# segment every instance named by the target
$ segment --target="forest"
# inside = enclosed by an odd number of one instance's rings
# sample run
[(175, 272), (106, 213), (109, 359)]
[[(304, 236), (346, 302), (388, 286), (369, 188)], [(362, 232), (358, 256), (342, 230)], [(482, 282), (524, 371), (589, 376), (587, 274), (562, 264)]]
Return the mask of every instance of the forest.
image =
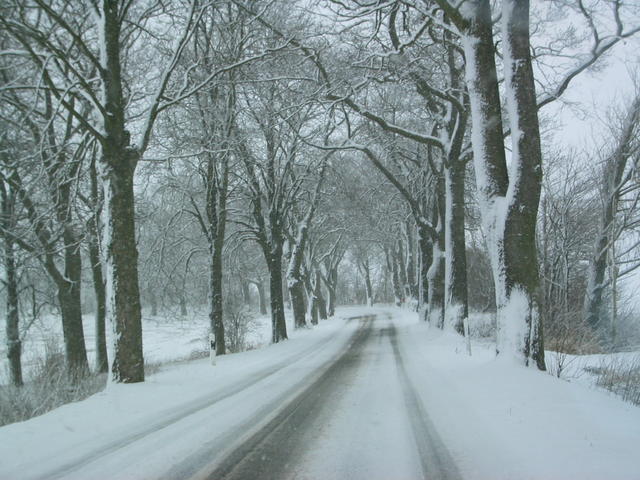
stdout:
[[(7, 371), (1, 382), (19, 389), (31, 381), (22, 361), (24, 343), (39, 322), (52, 317), (61, 327), (62, 360), (54, 365), (72, 388), (94, 382), (137, 383), (145, 380), (143, 319), (162, 315), (174, 322), (200, 311), (207, 316), (217, 356), (242, 350), (243, 325), (252, 317), (269, 315), (272, 344), (288, 340), (286, 315), (292, 315), (294, 329), (311, 328), (335, 314), (336, 305), (384, 303), (405, 307), (434, 328), (495, 338), (497, 355), (545, 371), (545, 350), (570, 354), (602, 353), (638, 348), (640, 335), (634, 275), (640, 265), (640, 142), (640, 89), (637, 63), (626, 65), (627, 88), (605, 112), (581, 104), (582, 114), (600, 126), (591, 144), (581, 149), (567, 146), (559, 113), (574, 85), (616, 61), (615, 51), (634, 42), (640, 27), (640, 4), (631, 0), (320, 0), (1, 0), (0, 9), (0, 242), (2, 320)], [(86, 345), (86, 319), (94, 325), (94, 345)], [(482, 315), (490, 317), (489, 325), (473, 324)]]

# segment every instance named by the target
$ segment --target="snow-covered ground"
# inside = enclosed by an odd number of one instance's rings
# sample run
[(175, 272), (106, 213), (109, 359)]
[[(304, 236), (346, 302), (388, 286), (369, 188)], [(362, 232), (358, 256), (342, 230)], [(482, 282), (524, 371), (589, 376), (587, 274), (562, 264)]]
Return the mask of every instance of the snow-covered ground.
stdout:
[[(377, 317), (356, 362), (347, 362), (351, 372), (328, 398), (324, 414), (313, 415), (319, 444), (309, 444), (302, 460), (313, 468), (314, 475), (300, 478), (338, 478), (335, 461), (348, 461), (363, 468), (349, 470), (351, 478), (382, 478), (384, 461), (413, 461), (434, 442), (441, 442), (464, 479), (640, 479), (640, 409), (606, 392), (575, 382), (562, 381), (548, 374), (510, 364), (495, 357), (491, 345), (474, 341), (470, 357), (462, 340), (451, 334), (429, 329), (410, 312), (389, 307), (342, 309), (338, 317), (310, 330), (292, 332), (292, 339), (277, 345), (219, 358), (214, 368), (204, 359), (167, 366), (142, 385), (109, 385), (105, 392), (30, 420), (0, 428), (0, 478), (204, 478), (226, 455), (275, 418), (340, 359), (357, 347), (354, 335), (362, 328), (360, 320), (346, 321), (348, 317), (374, 312)], [(433, 439), (424, 447), (406, 432), (426, 431), (406, 427), (417, 420), (433, 427)], [(360, 427), (359, 417), (368, 427), (348, 442), (339, 437)], [(382, 470), (377, 477), (368, 465), (374, 458)], [(405, 464), (404, 474), (411, 475), (412, 467)], [(392, 436), (381, 438), (376, 431)]]
[[(188, 359), (208, 351), (209, 319), (205, 312), (191, 311), (187, 317), (167, 313), (157, 316), (153, 316), (143, 311), (143, 346), (145, 363), (156, 364)], [(63, 352), (61, 319), (54, 315), (45, 315), (30, 326), (23, 339), (23, 372), (28, 379), (36, 366), (41, 363), (48, 350)], [(261, 347), (269, 343), (271, 337), (269, 317), (263, 316), (252, 320), (246, 340), (248, 347), (252, 349)], [(90, 365), (94, 365), (95, 353), (95, 326), (93, 314), (83, 315), (83, 325), (88, 358)], [(7, 383), (9, 378), (5, 336), (4, 318), (0, 318), (0, 384)], [(287, 314), (287, 325), (289, 329), (293, 328), (292, 318)], [(111, 329), (107, 328), (107, 342), (111, 343)]]

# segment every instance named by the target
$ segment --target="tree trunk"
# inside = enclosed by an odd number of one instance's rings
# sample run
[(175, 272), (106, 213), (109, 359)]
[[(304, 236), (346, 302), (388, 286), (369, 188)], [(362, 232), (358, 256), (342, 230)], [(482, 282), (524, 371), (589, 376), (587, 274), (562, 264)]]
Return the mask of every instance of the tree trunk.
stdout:
[(87, 375), (89, 371), (82, 320), (81, 297), (81, 285), (82, 269), (79, 242), (68, 228), (63, 231), (64, 253), (64, 278), (57, 281), (57, 295), (62, 317), (63, 332), (68, 373), (75, 379)]
[[(505, 40), (505, 77), (507, 90), (512, 92), (506, 96), (511, 130), (520, 134), (512, 134), (512, 166), (510, 174), (510, 190), (507, 196), (509, 201), (504, 233), (504, 265), (507, 308), (502, 314), (505, 327), (500, 333), (508, 349), (510, 343), (515, 346), (518, 355), (527, 365), (530, 358), (540, 370), (545, 370), (543, 338), (540, 314), (539, 284), (536, 237), (536, 228), (542, 181), (542, 158), (535, 86), (530, 53), (529, 16), (529, 0), (503, 0), (503, 33)], [(516, 319), (525, 330), (517, 336), (511, 336), (512, 328), (506, 327), (507, 322), (514, 322), (512, 307), (522, 308), (521, 317)]]
[(408, 218), (405, 222), (405, 233), (407, 245), (406, 252), (406, 266), (407, 286), (405, 295), (410, 298), (417, 299), (418, 297), (418, 288), (415, 275), (416, 271), (414, 255), (414, 228)]
[(267, 315), (266, 299), (265, 296), (264, 286), (263, 282), (260, 280), (256, 282), (255, 283), (257, 289), (259, 300), (259, 310), (261, 315)]
[(151, 307), (151, 316), (155, 316), (154, 317), (158, 315), (158, 305), (157, 298), (154, 292), (150, 290), (149, 295)]
[(527, 365), (532, 361), (541, 369), (545, 369), (542, 336), (537, 295), (538, 281), (538, 268), (536, 256), (535, 230), (542, 171), (535, 91), (529, 48), (529, 1), (503, 0), (503, 36), (506, 89), (510, 124), (513, 135), (513, 152), (509, 177), (505, 157), (500, 100), (495, 61), (490, 2), (477, 0), (468, 2), (462, 39), (466, 60), (466, 72), (472, 116), (474, 161), (479, 201), (495, 282), (497, 314), (497, 351), (503, 355), (513, 356), (517, 362)]
[(328, 301), (327, 308), (327, 312), (329, 317), (333, 317), (335, 314), (335, 309), (336, 295), (335, 290), (336, 289), (331, 286), (327, 285)]
[(129, 134), (125, 129), (125, 100), (122, 88), (120, 49), (120, 36), (121, 20), (117, 2), (108, 0), (100, 10), (101, 20), (100, 37), (104, 110), (103, 118), (105, 137), (102, 142), (102, 157), (99, 163), (104, 195), (104, 245), (106, 260), (107, 311), (114, 329), (114, 357), (112, 365), (112, 380), (119, 383), (132, 383), (144, 381), (144, 368), (141, 313), (138, 272), (138, 254), (135, 235), (134, 173), (141, 152), (129, 146)]
[(138, 278), (138, 254), (135, 236), (134, 192), (133, 187), (134, 168), (126, 150), (120, 158), (106, 150), (102, 166), (105, 171), (102, 175), (104, 188), (105, 210), (105, 235), (107, 294), (107, 311), (114, 329), (114, 357), (112, 365), (113, 381), (120, 383), (132, 383), (144, 381), (144, 366), (142, 336), (141, 311)]
[(179, 293), (179, 297), (180, 317), (186, 317), (188, 316), (188, 312), (186, 300), (183, 293)]
[(282, 268), (282, 247), (276, 247), (269, 255), (268, 261), (270, 281), (270, 299), (272, 327), (272, 343), (277, 343), (288, 338), (287, 333), (284, 311), (283, 281)]
[(430, 324), (439, 328), (443, 328), (444, 324), (445, 302), (445, 244), (445, 235), (440, 223), (438, 223), (437, 232), (437, 239), (432, 244), (432, 251), (431, 264), (428, 270), (428, 320)]
[(226, 355), (225, 331), (223, 317), (223, 282), (222, 259), (222, 251), (212, 247), (211, 256), (209, 293), (210, 305), (210, 311), (209, 315), (210, 321), (210, 331), (214, 333), (216, 348), (216, 355)]
[(364, 279), (365, 290), (366, 306), (373, 306), (374, 301), (373, 296), (372, 285), (370, 277), (370, 268), (368, 258), (361, 263), (362, 271)]
[(252, 301), (250, 293), (249, 284), (246, 280), (242, 279), (240, 280), (241, 286), (243, 299), (243, 303), (247, 306), (251, 306)]
[(320, 272), (316, 270), (315, 277), (315, 286), (314, 295), (317, 301), (318, 313), (320, 320), (325, 320), (328, 318), (325, 298), (322, 293), (322, 285)]
[(394, 299), (394, 303), (397, 307), (401, 305), (402, 291), (402, 286), (400, 282), (399, 274), (398, 269), (398, 265), (393, 250), (391, 253), (388, 248), (384, 247), (385, 258), (387, 265), (387, 269), (391, 274), (391, 280)]
[(465, 215), (464, 190), (466, 165), (458, 160), (445, 169), (446, 206), (445, 245), (445, 323), (464, 336), (464, 319), (468, 317), (468, 300), (465, 235)]
[(406, 265), (404, 250), (402, 240), (399, 238), (396, 243), (397, 247), (396, 250), (397, 254), (395, 257), (398, 274), (398, 282), (400, 289), (400, 298), (401, 304), (404, 303), (407, 294), (408, 288)]
[(106, 290), (100, 256), (99, 235), (98, 223), (102, 207), (102, 202), (99, 191), (96, 167), (94, 158), (91, 163), (89, 171), (90, 180), (91, 200), (93, 204), (93, 210), (91, 218), (87, 222), (89, 259), (91, 266), (92, 278), (95, 296), (96, 305), (95, 320), (95, 349), (96, 353), (95, 364), (96, 373), (107, 373), (109, 368), (106, 338)]
[(418, 298), (419, 304), (419, 309), (423, 320), (428, 322), (429, 277), (429, 267), (431, 266), (433, 258), (432, 243), (430, 233), (426, 227), (418, 225), (418, 243), (420, 259), (420, 273)]
[(603, 293), (607, 263), (607, 258), (610, 249), (616, 240), (613, 226), (617, 212), (617, 205), (620, 195), (620, 190), (625, 183), (623, 179), (629, 156), (630, 142), (635, 138), (634, 134), (635, 128), (640, 119), (640, 95), (634, 101), (630, 108), (624, 121), (622, 135), (617, 141), (616, 148), (606, 167), (604, 182), (604, 207), (592, 257), (590, 262), (583, 308), (583, 318), (598, 335), (602, 340), (603, 328), (602, 322), (603, 314)]
[(294, 319), (295, 328), (301, 328), (306, 327), (306, 309), (304, 295), (305, 297), (305, 292), (302, 280), (298, 278), (294, 279), (289, 278), (289, 290)]
[[(16, 386), (23, 386), (21, 356), (22, 348), (19, 331), (19, 312), (18, 281), (13, 242), (5, 236), (4, 241), (4, 264), (6, 279), (6, 312), (7, 310), (6, 327), (7, 357), (9, 362), (10, 382)], [(7, 215), (6, 209), (4, 208), (3, 215)]]
[(91, 265), (92, 278), (96, 302), (95, 325), (95, 348), (96, 352), (95, 367), (97, 373), (108, 373), (108, 359), (106, 339), (106, 303), (105, 286), (99, 252), (97, 232), (95, 228), (95, 219), (91, 219), (88, 226), (89, 234), (89, 258)]

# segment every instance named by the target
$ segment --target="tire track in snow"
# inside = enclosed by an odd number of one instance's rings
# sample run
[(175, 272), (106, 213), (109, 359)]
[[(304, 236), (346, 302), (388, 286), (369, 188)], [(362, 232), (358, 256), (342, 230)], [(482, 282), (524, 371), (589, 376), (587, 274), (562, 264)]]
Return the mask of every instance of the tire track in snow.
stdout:
[[(157, 416), (164, 420), (155, 422), (133, 434), (126, 435), (83, 455), (48, 472), (44, 475), (34, 478), (42, 480), (55, 480), (75, 472), (90, 464), (103, 458), (176, 423), (240, 392), (272, 376), (281, 370), (305, 358), (313, 355), (322, 349), (335, 338), (330, 334), (327, 338), (313, 346), (310, 350), (306, 350), (289, 357), (274, 365), (259, 371), (245, 379), (216, 394), (190, 402), (178, 410), (171, 408)], [(362, 317), (347, 317), (347, 321), (357, 320)]]
[(354, 374), (362, 361), (361, 351), (368, 341), (373, 330), (372, 323), (375, 316), (364, 317), (364, 326), (357, 331), (348, 349), (324, 371), (322, 375), (290, 401), (276, 416), (222, 460), (216, 468), (205, 477), (208, 480), (279, 480), (293, 476), (296, 462), (309, 445), (304, 444), (306, 429), (322, 411), (328, 397), (334, 393), (336, 384)]
[(391, 326), (384, 330), (390, 341), (393, 351), (396, 365), (409, 417), (411, 427), (419, 453), (424, 478), (431, 480), (458, 480), (462, 478), (449, 452), (439, 436), (428, 415), (408, 376), (399, 347), (395, 325), (391, 324)]

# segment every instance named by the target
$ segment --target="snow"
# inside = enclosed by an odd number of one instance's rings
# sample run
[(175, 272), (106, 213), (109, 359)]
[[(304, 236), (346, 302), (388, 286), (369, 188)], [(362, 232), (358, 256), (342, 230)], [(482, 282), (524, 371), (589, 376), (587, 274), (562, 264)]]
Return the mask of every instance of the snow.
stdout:
[(450, 333), (429, 329), (405, 313), (405, 322), (399, 330), (409, 373), (420, 392), (426, 409), (466, 479), (564, 479), (569, 478), (592, 479), (637, 479), (640, 468), (637, 447), (640, 437), (640, 409), (624, 402), (606, 393), (586, 386), (557, 379), (547, 373), (496, 360), (494, 344), (473, 343), (473, 356), (467, 356), (463, 338)]
[[(145, 363), (158, 364), (185, 360), (208, 353), (209, 319), (206, 310), (190, 310), (188, 318), (169, 311), (157, 316), (150, 315), (148, 311), (143, 311), (142, 325), (143, 329), (143, 347)], [(58, 352), (63, 352), (61, 319), (56, 314), (45, 315), (31, 326), (23, 339), (23, 367), (27, 380), (32, 374), (34, 369), (44, 357), (48, 348)], [(269, 316), (260, 316), (251, 321), (246, 341), (247, 347), (252, 349), (269, 344), (271, 337), (271, 321)], [(89, 363), (92, 367), (95, 362), (95, 330), (94, 313), (83, 315), (83, 325)], [(0, 318), (0, 383), (7, 383), (9, 376), (6, 352), (6, 334), (4, 326), (5, 318)], [(113, 358), (112, 329), (108, 324), (106, 330), (109, 359)], [(288, 331), (293, 330), (293, 319), (286, 316)]]
[[(187, 478), (200, 478), (229, 451), (270, 420), (303, 389), (319, 378), (335, 359), (348, 352), (359, 321), (344, 321), (351, 316), (376, 313), (373, 329), (357, 360), (349, 363), (343, 381), (312, 416), (312, 427), (299, 464), (301, 478), (414, 478), (419, 476), (421, 459), (416, 423), (427, 425), (430, 441), (441, 441), (463, 479), (635, 479), (640, 471), (637, 446), (640, 442), (640, 409), (587, 385), (557, 379), (547, 373), (496, 360), (494, 343), (474, 341), (472, 356), (468, 356), (464, 339), (452, 333), (439, 331), (418, 320), (416, 313), (392, 307), (339, 309), (339, 317), (322, 323), (316, 328), (293, 331), (289, 341), (239, 354), (219, 357), (215, 368), (205, 359), (168, 366), (139, 385), (110, 385), (105, 392), (30, 420), (0, 428), (0, 478)], [(84, 459), (80, 468), (64, 469)], [(408, 390), (415, 392), (414, 402), (409, 401)]]

